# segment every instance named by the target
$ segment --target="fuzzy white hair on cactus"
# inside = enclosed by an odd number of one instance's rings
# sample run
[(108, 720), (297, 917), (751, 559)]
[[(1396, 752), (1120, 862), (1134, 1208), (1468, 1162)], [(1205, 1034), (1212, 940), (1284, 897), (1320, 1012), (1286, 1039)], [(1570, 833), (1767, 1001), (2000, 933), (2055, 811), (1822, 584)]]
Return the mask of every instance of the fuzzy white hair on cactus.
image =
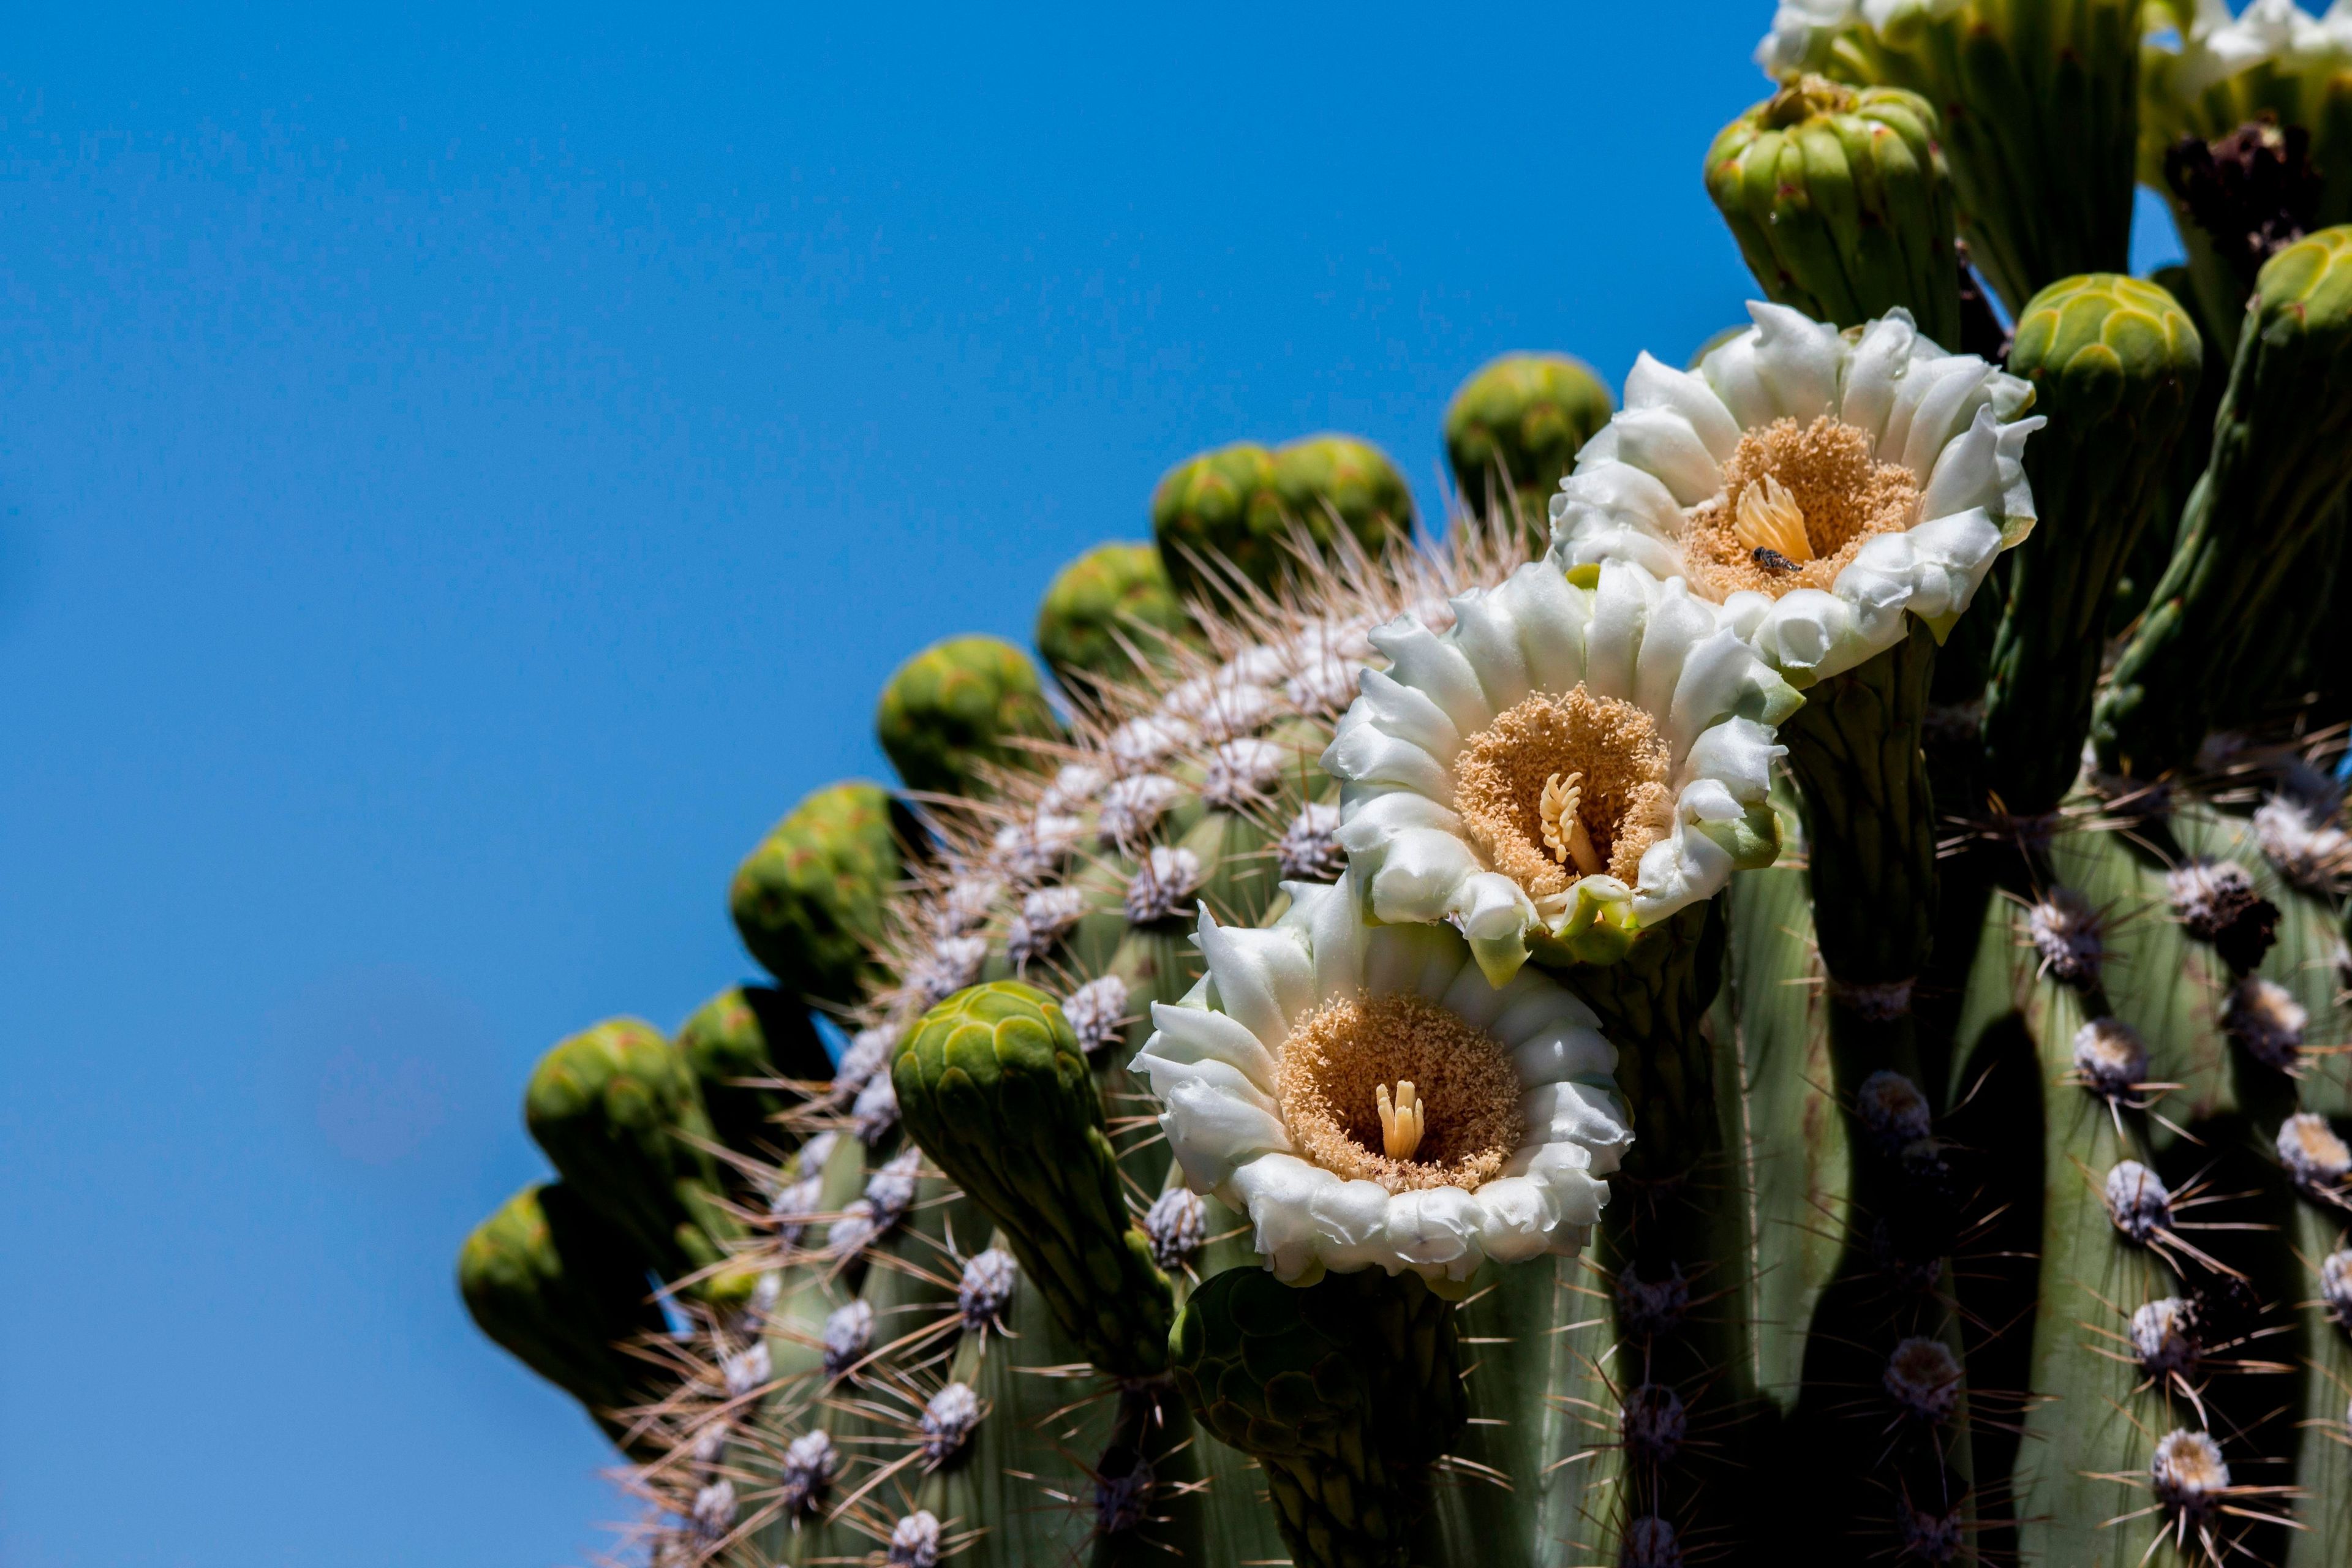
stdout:
[[(1190, 1186), (1249, 1216), (1264, 1263), (1285, 1282), (1307, 1285), (1329, 1271), (1410, 1269), (1438, 1284), (1465, 1281), (1483, 1262), (1576, 1253), (1588, 1238), (1631, 1135), (1612, 1089), (1616, 1055), (1584, 1003), (1533, 970), (1498, 986), (1486, 980), (1460, 935), (1442, 925), (1368, 925), (1346, 876), (1336, 885), (1285, 884), (1292, 905), (1270, 929), (1224, 927), (1202, 910), (1197, 938), (1208, 972), (1180, 1004), (1153, 1005), (1155, 1031), (1133, 1062), (1167, 1108), (1160, 1120)], [(1420, 1142), (1392, 1156), (1378, 1117), (1380, 1091), (1394, 1086), (1401, 1100), (1418, 1084)]]
[(1343, 784), (1339, 838), (1370, 912), (1381, 921), (1450, 921), (1464, 932), (1491, 982), (1505, 982), (1530, 957), (1530, 938), (1567, 943), (1566, 960), (1607, 960), (1637, 931), (1719, 891), (1735, 868), (1769, 864), (1779, 854), (1779, 820), (1766, 800), (1779, 746), (1773, 728), (1800, 703), (1795, 690), (1680, 582), (1661, 583), (1640, 565), (1612, 562), (1589, 588), (1575, 585), (1555, 565), (1522, 565), (1491, 591), (1468, 591), (1452, 601), (1455, 623), (1442, 634), (1403, 616), (1372, 634), (1391, 668), (1367, 674), (1321, 762)]
[(2031, 385), (1969, 354), (1949, 354), (1922, 335), (1900, 309), (1848, 334), (1781, 306), (1750, 302), (1753, 326), (1706, 354), (1696, 371), (1677, 371), (1643, 353), (1626, 381), (1626, 406), (1584, 448), (1550, 504), (1553, 561), (1565, 569), (1630, 560), (1660, 578), (1682, 578), (1774, 667), (1801, 687), (1852, 668), (1904, 638), (1906, 612), (1943, 636), (1959, 618), (1999, 553), (2023, 539), (2036, 515), (2021, 459), (2026, 437), (2044, 421), (2021, 416), (2034, 395)]

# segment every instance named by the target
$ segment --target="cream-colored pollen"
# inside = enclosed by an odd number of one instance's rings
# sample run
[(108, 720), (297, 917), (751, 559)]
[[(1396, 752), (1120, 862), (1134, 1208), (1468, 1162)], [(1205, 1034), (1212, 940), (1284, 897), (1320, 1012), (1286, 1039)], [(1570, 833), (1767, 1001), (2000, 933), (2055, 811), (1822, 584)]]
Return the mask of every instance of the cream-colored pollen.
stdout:
[(1281, 1116), (1300, 1156), (1346, 1179), (1372, 1181), (1392, 1194), (1449, 1185), (1473, 1191), (1498, 1175), (1523, 1139), (1522, 1085), (1503, 1045), (1454, 1014), (1411, 994), (1393, 994), (1330, 1001), (1298, 1020), (1283, 1044), (1276, 1084)]
[(1469, 837), (1496, 869), (1512, 878), (1536, 900), (1561, 893), (1583, 876), (1605, 872), (1630, 884), (1638, 882), (1641, 856), (1672, 827), (1669, 753), (1652, 717), (1629, 701), (1592, 696), (1581, 683), (1562, 696), (1535, 695), (1500, 713), (1487, 728), (1470, 737), (1455, 760), (1455, 806)]
[(1744, 433), (1723, 469), (1723, 491), (1686, 512), (1682, 541), (1692, 589), (1718, 604), (1734, 592), (1752, 589), (1777, 597), (1799, 587), (1827, 589), (1869, 537), (1910, 529), (1918, 520), (1920, 486), (1904, 465), (1876, 461), (1869, 432), (1823, 415), (1803, 426), (1788, 417)]

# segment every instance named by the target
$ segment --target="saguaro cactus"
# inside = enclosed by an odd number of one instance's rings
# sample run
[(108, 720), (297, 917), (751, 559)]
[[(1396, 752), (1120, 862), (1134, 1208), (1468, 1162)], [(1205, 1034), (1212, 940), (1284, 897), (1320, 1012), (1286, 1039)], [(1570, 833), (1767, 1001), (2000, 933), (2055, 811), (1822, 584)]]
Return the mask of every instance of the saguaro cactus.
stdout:
[[(1622, 1567), (1724, 1562), (2340, 1565), (2352, 1550), (2352, 1074), (2345, 1050), (2347, 680), (2329, 597), (2345, 546), (2352, 227), (2271, 234), (2242, 320), (2214, 315), (2204, 282), (2119, 272), (2137, 116), (2161, 106), (2218, 161), (2258, 102), (2284, 146), (2333, 146), (2335, 89), (2315, 73), (2345, 21), (2199, 9), (2140, 81), (2137, 5), (2119, 0), (1791, 0), (1764, 52), (1800, 74), (1717, 139), (1706, 174), (1767, 296), (1685, 370), (1643, 354), (1619, 410), (1569, 361), (1514, 356), (1464, 386), (1443, 428), (1469, 509), (1424, 548), (1394, 470), (1360, 442), (1230, 447), (1179, 465), (1153, 498), (1160, 581), (1129, 545), (1049, 593), (1039, 638), (1076, 700), (1066, 729), (1031, 726), (1006, 654), (904, 679), (887, 700), (919, 817), (864, 785), (805, 804), (738, 874), (737, 921), (778, 987), (724, 991), (677, 1033), (613, 1023), (561, 1044), (533, 1079), (529, 1120), (562, 1179), (519, 1195), (466, 1245), (459, 1282), (485, 1331), (582, 1401), (626, 1451), (662, 1564), (1160, 1563)], [(1958, 353), (1951, 211), (2017, 314), (2009, 347)], [(850, 1031), (836, 1062), (819, 1059), (811, 1004)]]

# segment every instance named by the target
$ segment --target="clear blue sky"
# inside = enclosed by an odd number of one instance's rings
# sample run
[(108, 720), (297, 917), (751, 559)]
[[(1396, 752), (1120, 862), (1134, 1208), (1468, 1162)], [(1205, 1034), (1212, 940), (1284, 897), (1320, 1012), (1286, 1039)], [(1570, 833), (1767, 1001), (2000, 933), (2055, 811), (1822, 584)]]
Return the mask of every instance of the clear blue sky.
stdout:
[(1737, 315), (1745, 277), (1696, 177), (1711, 132), (1763, 90), (1747, 56), (1771, 7), (1748, 0), (1672, 8), (1552, 4), (1463, 20), (1386, 6), (1075, 8), (1013, 20), (923, 7), (764, 7), (735, 16), (240, 6), (12, 16), (0, 67), (0, 1014), (7, 1029), (0, 1145), (0, 1559), (15, 1568), (580, 1563), (619, 1512), (585, 1419), (473, 1332), (451, 1285), (453, 1251), (472, 1223), (542, 1168), (518, 1116), (530, 1065), (560, 1035), (622, 1011), (669, 1024), (747, 970), (724, 913), (732, 865), (805, 789), (880, 766), (867, 722), (879, 683), (917, 646), (972, 628), (1024, 639), (1051, 569), (1101, 538), (1144, 536), (1149, 489), (1166, 465), (1208, 444), (1338, 427), (1387, 446), (1433, 505), (1440, 408), (1460, 377), (1498, 351), (1567, 349), (1618, 382), (1640, 346), (1675, 360)]

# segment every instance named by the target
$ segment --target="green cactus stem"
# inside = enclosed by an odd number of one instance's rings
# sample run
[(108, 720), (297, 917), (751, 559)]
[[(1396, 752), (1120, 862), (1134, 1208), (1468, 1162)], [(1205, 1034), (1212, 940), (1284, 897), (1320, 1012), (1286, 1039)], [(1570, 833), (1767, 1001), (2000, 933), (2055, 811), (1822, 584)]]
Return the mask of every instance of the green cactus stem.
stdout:
[(2094, 712), (2093, 736), (2102, 768), (2144, 780), (2157, 780), (2188, 764), (2215, 721), (2255, 705), (2244, 683), (2259, 641), (2280, 633), (2267, 618), (2303, 549), (2333, 519), (2352, 476), (2352, 225), (2323, 231), (2280, 251), (2263, 269), (2214, 431), (2210, 460), (2180, 520), (2173, 557)]
[(569, 1185), (560, 1183), (532, 1184), (516, 1194), (471, 1233), (460, 1252), (457, 1271), (460, 1292), (474, 1321), (489, 1338), (581, 1402), (616, 1441), (627, 1432), (619, 1413), (658, 1395), (655, 1368), (623, 1348), (629, 1341), (661, 1331), (664, 1321), (652, 1296), (646, 1258), (627, 1234), (605, 1222)]
[(1185, 639), (1193, 627), (1156, 548), (1148, 544), (1113, 542), (1099, 545), (1066, 565), (1054, 578), (1038, 610), (1034, 641), (1047, 666), (1063, 686), (1081, 697), (1092, 696), (1098, 682), (1131, 681), (1139, 675), (1134, 655), (1152, 661), (1170, 641)]
[(1017, 982), (997, 982), (967, 989), (936, 1005), (902, 1041), (890, 1068), (906, 1128), (926, 1153), (1005, 1228), (1014, 1255), (1044, 1290), (1065, 1331), (1103, 1372), (1124, 1380), (1162, 1375), (1173, 1294), (1152, 1258), (1149, 1240), (1128, 1214), (1098, 1095), (1086, 1058), (1060, 1006), (1044, 993)]
[(679, 1027), (675, 1048), (693, 1074), (715, 1134), (729, 1150), (749, 1153), (764, 1148), (787, 1149), (797, 1140), (776, 1118), (803, 1098), (779, 1086), (787, 1079), (807, 1082), (830, 1079), (832, 1062), (804, 1005), (772, 987), (730, 987), (704, 1004)]
[(532, 1074), (524, 1102), (529, 1131), (572, 1191), (630, 1237), (667, 1280), (721, 1267), (738, 1229), (720, 1204), (716, 1169), (708, 1150), (714, 1138), (689, 1066), (649, 1024), (617, 1018), (569, 1037), (549, 1051)]
[(887, 685), (876, 710), (877, 740), (908, 790), (935, 795), (986, 796), (997, 773), (1034, 766), (1037, 755), (1024, 743), (1058, 736), (1061, 728), (1047, 703), (1035, 668), (1024, 653), (999, 638), (968, 635), (937, 643), (903, 664)]
[(2032, 544), (2012, 556), (1985, 700), (1983, 729), (1987, 784), (2012, 817), (2034, 816), (2055, 810), (2078, 772), (2101, 661), (2107, 606), (2119, 577), (2163, 496), (2169, 455), (2192, 405), (2204, 359), (2203, 344), (2187, 312), (2155, 283), (2105, 273), (2065, 279), (2038, 293), (2020, 320), (2007, 368), (2034, 384), (2035, 407), (2052, 421), (2025, 456), (2041, 518)]
[(1287, 1288), (1259, 1268), (1243, 1267), (1221, 1272), (1192, 1295), (1174, 1328), (1168, 1357), (1178, 1385), (1202, 1426), (1222, 1442), (1253, 1456), (1263, 1465), (1279, 1527), (1298, 1568), (1398, 1568), (1412, 1559), (1413, 1522), (1427, 1509), (1427, 1468), (1460, 1429), (1465, 1416), (1453, 1307), (1412, 1273), (1330, 1275), (1308, 1289)]
[(2065, 276), (2126, 269), (2137, 143), (2137, 82), (2142, 0), (1963, 0), (1963, 4), (1899, 6), (1881, 27), (1861, 21), (1813, 44), (1816, 58), (1801, 63), (1853, 84), (1903, 87), (1918, 93), (1939, 110), (1960, 225), (1977, 267), (2015, 315), (2038, 289)]
[(1946, 348), (1959, 348), (1960, 320), (1953, 204), (1934, 110), (1927, 100), (1902, 88), (1852, 88), (1807, 73), (1726, 126), (1706, 154), (1706, 188), (1739, 244), (1743, 258), (1770, 299), (1840, 326), (1858, 326), (1899, 307), (1909, 310), (1924, 334)]
[(877, 784), (852, 780), (813, 792), (776, 826), (736, 871), (730, 890), (730, 913), (746, 949), (777, 981), (782, 992), (835, 1006), (848, 1006), (877, 978), (869, 955), (885, 932), (884, 900), (901, 872), (901, 856), (888, 795)]
[(1484, 365), (1458, 387), (1445, 411), (1443, 432), (1450, 466), (1462, 500), (1476, 510), (1510, 501), (1531, 542), (1549, 538), (1548, 500), (1572, 468), (1579, 449), (1609, 420), (1615, 407), (1606, 384), (1582, 362), (1562, 354), (1519, 353), (1502, 356)]

